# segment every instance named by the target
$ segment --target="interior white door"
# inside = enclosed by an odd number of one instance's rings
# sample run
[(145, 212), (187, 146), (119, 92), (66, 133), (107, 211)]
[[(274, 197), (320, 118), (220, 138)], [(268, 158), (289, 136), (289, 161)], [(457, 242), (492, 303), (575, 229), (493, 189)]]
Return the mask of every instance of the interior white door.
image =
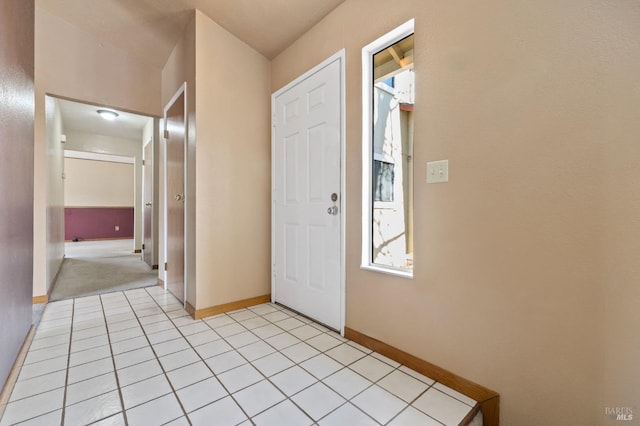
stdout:
[(274, 253), (274, 300), (339, 331), (341, 325), (342, 292), (341, 287), (341, 158), (342, 76), (340, 59), (337, 59), (275, 95), (273, 104), (274, 126), (273, 191), (274, 213), (273, 225)]

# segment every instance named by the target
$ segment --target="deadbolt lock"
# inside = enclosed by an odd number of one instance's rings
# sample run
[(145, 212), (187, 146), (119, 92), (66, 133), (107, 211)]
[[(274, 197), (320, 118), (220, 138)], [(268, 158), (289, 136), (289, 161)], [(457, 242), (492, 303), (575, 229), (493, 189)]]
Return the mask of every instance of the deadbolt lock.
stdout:
[(332, 193), (330, 199), (331, 197), (331, 201), (336, 202), (338, 199), (338, 194), (336, 193)]

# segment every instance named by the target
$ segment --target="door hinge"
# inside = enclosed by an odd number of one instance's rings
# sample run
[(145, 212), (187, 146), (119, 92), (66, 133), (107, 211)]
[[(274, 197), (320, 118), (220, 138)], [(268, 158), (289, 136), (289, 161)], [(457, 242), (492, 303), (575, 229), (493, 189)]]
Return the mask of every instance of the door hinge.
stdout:
[(142, 250), (145, 250), (145, 244), (142, 244)]
[(142, 162), (142, 166), (145, 166), (145, 161), (143, 158)]
[(169, 132), (168, 130), (164, 130), (164, 137), (165, 139), (169, 139)]
[(166, 261), (164, 264), (164, 270), (167, 271), (168, 269), (168, 264)]

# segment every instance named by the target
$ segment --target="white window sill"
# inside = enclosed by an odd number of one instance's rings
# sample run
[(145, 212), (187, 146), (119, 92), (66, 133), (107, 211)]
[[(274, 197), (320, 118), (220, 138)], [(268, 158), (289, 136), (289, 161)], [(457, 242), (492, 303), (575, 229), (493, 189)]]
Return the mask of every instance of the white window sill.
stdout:
[(366, 264), (361, 265), (361, 269), (376, 272), (382, 273), (403, 278), (409, 279), (413, 279), (413, 271), (407, 271), (394, 268), (377, 265)]

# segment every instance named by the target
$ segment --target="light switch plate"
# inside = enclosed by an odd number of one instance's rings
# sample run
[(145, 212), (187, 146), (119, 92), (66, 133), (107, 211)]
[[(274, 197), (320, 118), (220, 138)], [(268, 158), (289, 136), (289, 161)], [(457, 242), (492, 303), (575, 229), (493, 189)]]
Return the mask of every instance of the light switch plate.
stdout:
[(448, 170), (448, 160), (439, 160), (441, 161), (427, 162), (427, 174), (426, 178), (428, 184), (433, 183), (441, 183), (448, 182), (449, 173)]

